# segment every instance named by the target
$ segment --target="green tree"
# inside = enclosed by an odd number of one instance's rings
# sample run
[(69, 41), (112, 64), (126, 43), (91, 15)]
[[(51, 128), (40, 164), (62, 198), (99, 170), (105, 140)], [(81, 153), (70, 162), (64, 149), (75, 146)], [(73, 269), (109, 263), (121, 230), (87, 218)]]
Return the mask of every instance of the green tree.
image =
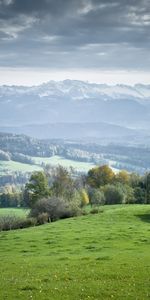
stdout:
[(139, 204), (143, 204), (146, 203), (146, 193), (145, 189), (144, 189), (140, 187), (136, 187), (134, 190), (135, 202)]
[(116, 182), (124, 184), (128, 184), (130, 179), (130, 176), (128, 172), (124, 170), (121, 170), (117, 175), (116, 173), (115, 180)]
[(72, 196), (73, 197), (75, 190), (75, 183), (71, 176), (70, 172), (65, 168), (61, 166), (58, 166), (54, 171), (54, 172), (51, 177), (50, 180), (52, 183), (51, 191), (54, 196), (63, 198), (67, 200), (71, 200)]
[(108, 184), (112, 183), (115, 176), (114, 172), (112, 170), (109, 166), (105, 165), (102, 166), (93, 168), (90, 170), (89, 171), (87, 177), (87, 184), (92, 187), (94, 188), (98, 188), (107, 184)]
[(49, 187), (48, 184), (48, 180), (44, 172), (38, 171), (40, 172), (34, 172), (31, 176), (28, 183), (26, 184), (25, 188), (25, 192), (26, 198), (28, 194), (29, 207), (33, 207), (38, 200), (43, 198), (49, 195), (50, 193)]
[(146, 204), (150, 204), (150, 172), (147, 172), (144, 177), (144, 181), (145, 193), (145, 202)]

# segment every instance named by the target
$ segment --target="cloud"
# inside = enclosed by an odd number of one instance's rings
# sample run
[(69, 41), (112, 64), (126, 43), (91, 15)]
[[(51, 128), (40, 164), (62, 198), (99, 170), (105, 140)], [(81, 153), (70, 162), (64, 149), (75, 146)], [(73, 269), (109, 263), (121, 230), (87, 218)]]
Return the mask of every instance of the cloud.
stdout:
[(24, 31), (32, 26), (36, 21), (36, 19), (34, 17), (21, 15), (17, 18), (15, 18), (7, 20), (0, 20), (0, 32), (4, 34), (5, 37), (4, 40), (7, 39), (12, 39), (12, 38), (16, 39), (21, 32)]
[(149, 32), (150, 28), (150, 9), (149, 0), (65, 0), (0, 0), (0, 41), (1, 45), (0, 52), (0, 66), (7, 67), (34, 67), (63, 69), (68, 68), (89, 68), (122, 70), (142, 70), (150, 70), (149, 50), (150, 44)]
[(0, 5), (6, 5), (7, 6), (12, 4), (13, 2), (13, 0), (1, 0), (0, 3)]

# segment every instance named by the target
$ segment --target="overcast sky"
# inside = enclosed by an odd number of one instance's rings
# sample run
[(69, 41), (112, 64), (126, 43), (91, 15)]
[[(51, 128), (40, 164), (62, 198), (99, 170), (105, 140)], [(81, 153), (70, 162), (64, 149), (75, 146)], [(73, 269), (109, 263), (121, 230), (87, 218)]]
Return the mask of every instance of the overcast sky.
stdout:
[(133, 84), (135, 82), (150, 83), (150, 0), (0, 0), (0, 84), (34, 84), (52, 79), (57, 80), (68, 78), (80, 79), (98, 82), (116, 83), (120, 82)]

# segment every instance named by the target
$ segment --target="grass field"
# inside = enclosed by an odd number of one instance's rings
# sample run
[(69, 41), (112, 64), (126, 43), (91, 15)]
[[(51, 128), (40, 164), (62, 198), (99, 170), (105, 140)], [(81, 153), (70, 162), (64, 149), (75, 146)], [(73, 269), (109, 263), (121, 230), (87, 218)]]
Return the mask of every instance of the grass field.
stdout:
[(0, 208), (0, 216), (14, 215), (18, 217), (26, 217), (29, 212), (29, 211), (28, 209), (12, 208)]
[(23, 172), (30, 172), (42, 170), (43, 169), (39, 166), (27, 164), (13, 161), (0, 161), (0, 175), (3, 175), (10, 172), (20, 171)]
[(89, 169), (95, 166), (94, 164), (86, 162), (80, 162), (72, 160), (66, 159), (60, 156), (55, 156), (47, 158), (37, 157), (33, 157), (34, 160), (36, 164), (41, 164), (42, 162), (46, 164), (49, 164), (53, 166), (62, 165), (62, 166), (67, 168), (72, 167), (78, 171), (84, 172), (88, 172)]
[(53, 166), (61, 165), (67, 168), (72, 167), (78, 171), (81, 172), (88, 172), (88, 170), (94, 166), (93, 164), (84, 162), (79, 162), (71, 160), (66, 159), (59, 156), (54, 156), (52, 157), (47, 158), (39, 157), (30, 157), (34, 160), (35, 164), (31, 165), (32, 164), (28, 164), (12, 161), (0, 161), (0, 174), (1, 176), (7, 174), (8, 174), (11, 172), (20, 171), (25, 173), (28, 172), (33, 173), (31, 172), (42, 170), (43, 168), (39, 165), (43, 163), (52, 165)]
[(123, 205), (117, 206), (104, 206), (104, 212), (95, 215), (91, 215), (59, 221), (54, 223), (32, 228), (0, 233), (0, 299), (5, 300), (25, 300), (29, 299), (42, 300), (74, 300), (87, 299), (99, 300), (103, 299), (128, 300), (143, 300), (150, 299), (150, 206), (142, 205)]

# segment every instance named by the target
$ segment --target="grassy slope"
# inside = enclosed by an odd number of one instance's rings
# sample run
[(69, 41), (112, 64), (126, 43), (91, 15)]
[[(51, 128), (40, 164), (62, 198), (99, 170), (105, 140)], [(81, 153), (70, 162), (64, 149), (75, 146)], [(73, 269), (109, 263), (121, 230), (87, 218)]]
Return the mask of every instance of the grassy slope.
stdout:
[(86, 162), (82, 162), (76, 161), (70, 159), (66, 159), (60, 156), (57, 155), (49, 158), (35, 157), (33, 157), (33, 158), (36, 163), (37, 164), (41, 164), (42, 162), (46, 164), (49, 164), (53, 166), (61, 165), (67, 168), (71, 166), (72, 167), (76, 169), (78, 171), (88, 172), (88, 170), (95, 166), (94, 164)]
[(64, 220), (34, 228), (0, 233), (0, 299), (14, 300), (18, 299), (53, 300), (66, 299), (64, 300), (92, 299), (96, 300), (105, 299), (127, 300), (134, 299), (145, 300), (150, 298), (150, 206), (138, 205), (122, 206), (105, 207), (103, 213)]
[(38, 171), (44, 169), (39, 165), (43, 163), (42, 162), (46, 164), (49, 164), (53, 166), (61, 165), (67, 168), (71, 166), (77, 170), (77, 171), (86, 172), (91, 168), (94, 167), (94, 164), (86, 162), (79, 162), (63, 158), (63, 157), (58, 156), (54, 156), (49, 158), (37, 157), (30, 157), (34, 160), (35, 164), (31, 165), (31, 164), (22, 163), (13, 161), (0, 161), (0, 175), (4, 175), (9, 173), (10, 172), (20, 171), (23, 172), (31, 172)]
[(39, 166), (27, 164), (13, 161), (0, 161), (0, 175), (2, 175), (6, 174), (11, 171), (12, 172), (18, 171), (25, 172), (30, 172), (42, 170), (43, 169)]

